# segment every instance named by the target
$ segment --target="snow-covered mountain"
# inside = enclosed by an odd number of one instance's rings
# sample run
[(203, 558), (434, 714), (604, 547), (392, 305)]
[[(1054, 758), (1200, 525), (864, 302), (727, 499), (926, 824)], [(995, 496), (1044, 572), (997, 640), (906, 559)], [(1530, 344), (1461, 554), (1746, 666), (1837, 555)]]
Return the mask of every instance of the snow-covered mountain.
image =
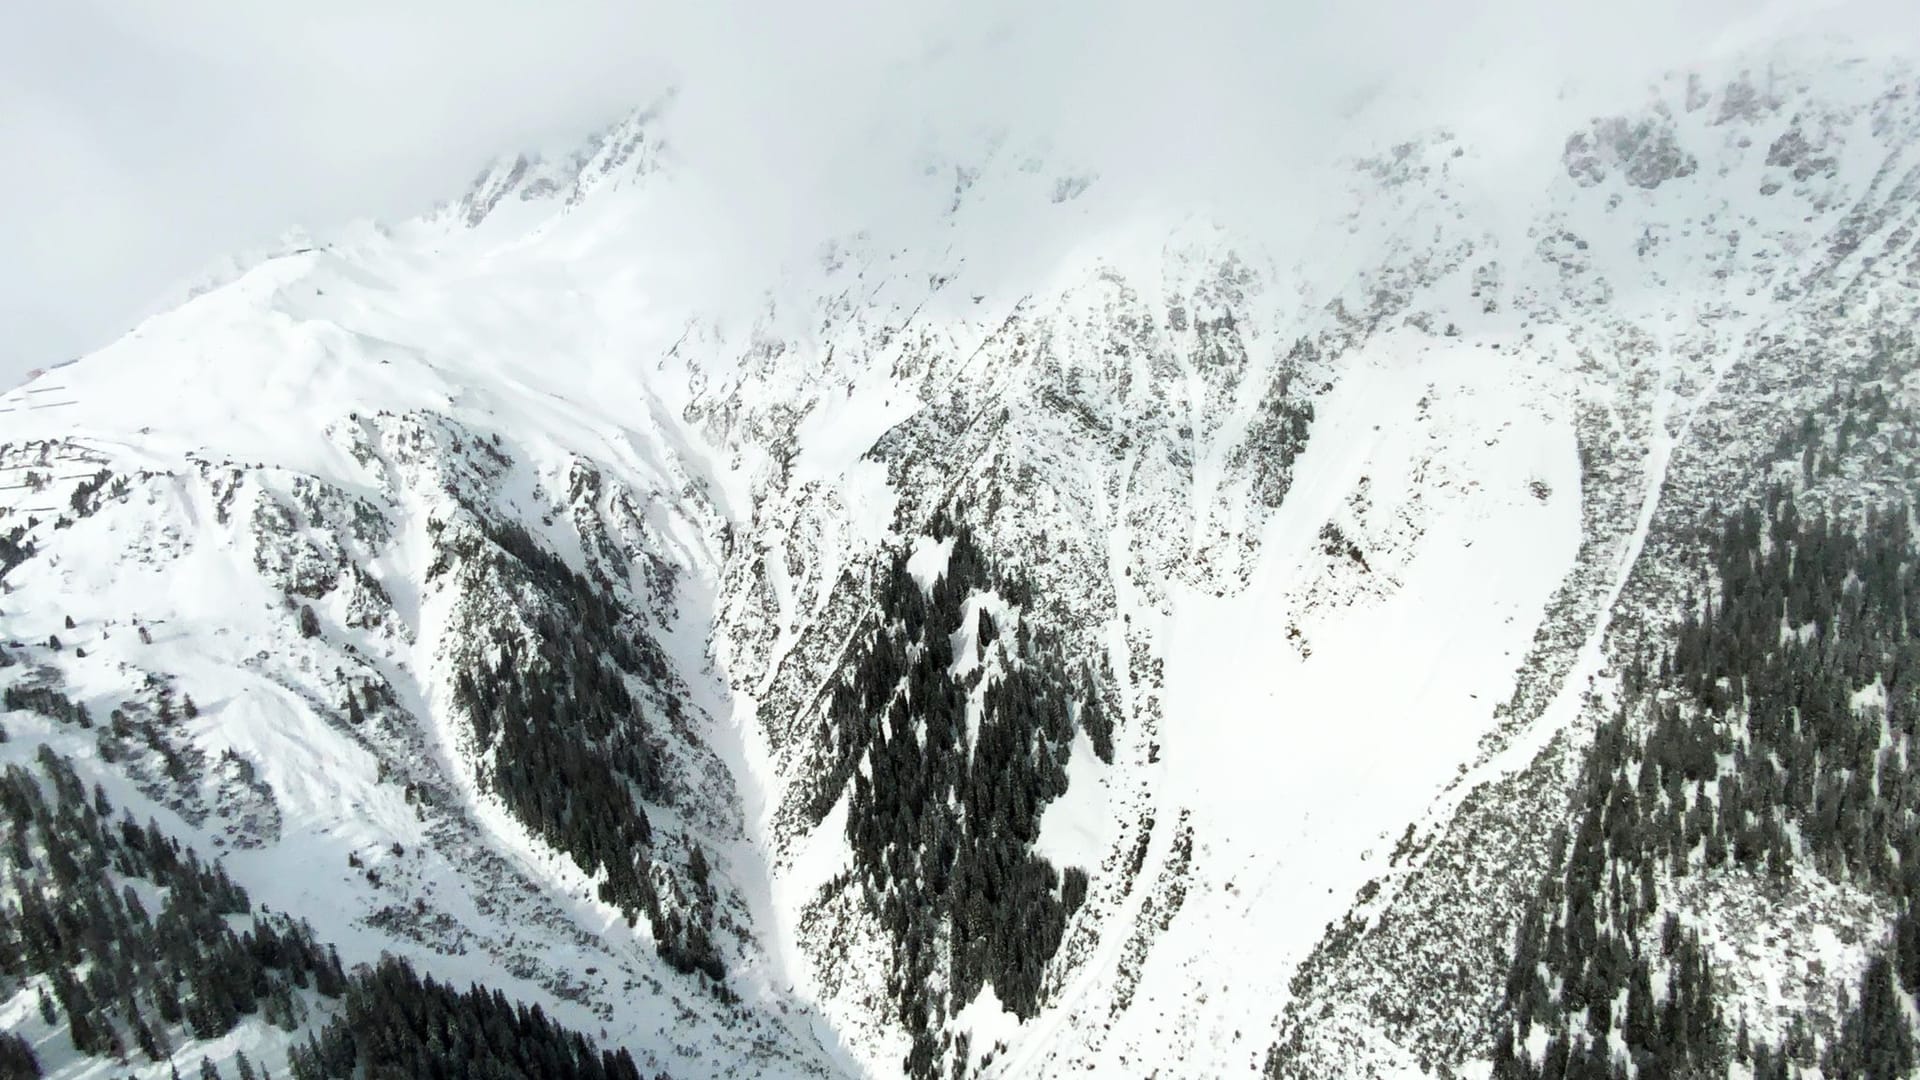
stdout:
[[(1583, 822), (1605, 836), (1613, 905), (1597, 925), (1669, 1008), (1710, 971), (1692, 1046), (1720, 1040), (1719, 1071), (1764, 1069), (1749, 1047), (1789, 1047), (1810, 1068), (1839, 1046), (1914, 886), (1900, 874), (1916, 807), (1891, 772), (1781, 828), (1779, 867), (1711, 854), (1715, 814), (1731, 834), (1775, 819), (1730, 779), (1765, 749), (1746, 667), (1697, 677), (1717, 613), (1747, 595), (1719, 534), (1728, 513), (1780, 504), (1871, 540), (1910, 520), (1919, 458), (1913, 317), (1920, 308), (1920, 83), (1905, 63), (1824, 48), (1760, 54), (1668, 78), (1518, 167), (1444, 131), (1406, 131), (1332, 162), (1309, 228), (1282, 239), (1223, 224), (1202, 206), (1146, 210), (1108, 198), (1101, 177), (1002, 136), (929, 157), (886, 228), (829, 237), (769, 288), (703, 302), (705, 188), (663, 133), (674, 102), (635, 113), (565, 161), (509, 159), (431, 215), (250, 259), (112, 345), (0, 398), (0, 682), (9, 692), (0, 760), (31, 770), (49, 746), (84, 782), (222, 866), (263, 908), (301, 918), (352, 967), (391, 953), (444, 982), (484, 984), (668, 1076), (1475, 1075), (1568, 1063), (1568, 1037), (1646, 1075), (1633, 990), (1581, 998)], [(1899, 618), (1846, 658), (1849, 701), (1886, 769), (1905, 768), (1911, 639)], [(1694, 831), (1670, 858), (1627, 847), (1603, 778), (1652, 821), (1664, 766), (1632, 802), (1632, 776), (1699, 715), (1725, 743), (1672, 788)], [(168, 1075), (165, 1061), (77, 1053), (67, 1020), (36, 1011), (51, 975), (0, 963), (0, 1016), (56, 1075)], [(244, 1016), (214, 1039), (176, 1030), (176, 1059), (283, 1061), (339, 1005), (311, 993), (302, 1024)], [(1834, 596), (1916, 596), (1910, 547), (1837, 575)], [(1822, 854), (1847, 814), (1873, 816), (1883, 856)], [(1775, 642), (1846, 639), (1829, 618), (1786, 615)], [(1862, 775), (1824, 743), (1804, 783)], [(32, 857), (0, 875), (12, 903), (37, 888)], [(1536, 1002), (1529, 943), (1551, 938)]]

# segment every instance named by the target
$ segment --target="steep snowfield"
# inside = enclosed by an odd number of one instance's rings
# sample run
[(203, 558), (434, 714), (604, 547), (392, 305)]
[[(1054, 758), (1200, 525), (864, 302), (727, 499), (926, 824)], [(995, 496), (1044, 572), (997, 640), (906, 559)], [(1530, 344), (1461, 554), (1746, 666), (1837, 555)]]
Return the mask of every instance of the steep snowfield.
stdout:
[[(555, 344), (535, 319), (477, 349), (458, 310), (443, 325), (405, 311), (433, 288), (401, 266), (312, 252), (272, 260), (148, 323), (104, 352), (42, 380), (73, 405), (10, 416), (6, 504), (42, 552), (9, 574), (4, 631), (55, 682), (102, 717), (118, 707), (152, 704), (159, 684), (200, 711), (169, 734), (205, 777), (181, 794), (208, 807), (188, 828), (270, 908), (302, 914), (353, 963), (398, 950), (443, 978), (503, 987), (680, 1075), (801, 1074), (833, 1069), (801, 1010), (794, 1015), (747, 922), (735, 946), (741, 1007), (716, 1000), (654, 959), (647, 938), (592, 895), (592, 880), (533, 836), (476, 782), (470, 750), (446, 715), (463, 595), (432, 580), (433, 530), (464, 500), (530, 526), (580, 568), (619, 553), (621, 582), (670, 650), (695, 722), (688, 789), (672, 810), (655, 810), (656, 828), (699, 834), (738, 886), (743, 920), (764, 881), (726, 768), (714, 757), (728, 696), (706, 670), (701, 641), (718, 531), (697, 456), (651, 422), (652, 403), (630, 383), (610, 394), (577, 383), (532, 393), (521, 380)], [(341, 699), (373, 684), (392, 694), (367, 732), (341, 719)], [(87, 514), (68, 504), (72, 478), (102, 469), (117, 482)], [(118, 802), (129, 786), (78, 735), (61, 745), (93, 763)], [(581, 462), (607, 478), (596, 502), (581, 503)], [(246, 769), (241, 801), (221, 787), (229, 761)], [(317, 610), (320, 636), (304, 638), (296, 623), (300, 605)], [(8, 759), (32, 760), (14, 715)], [(8, 402), (44, 401), (36, 383), (9, 395)], [(409, 341), (376, 336), (404, 323)]]
[[(1560, 402), (1540, 399), (1526, 372), (1489, 349), (1387, 341), (1360, 355), (1340, 387), (1323, 401), (1312, 443), (1295, 465), (1302, 479), (1267, 527), (1248, 587), (1233, 596), (1177, 595), (1168, 623), (1164, 806), (1189, 809), (1197, 838), (1191, 892), (1143, 981), (1157, 992), (1136, 1005), (1136, 1045), (1170, 1038), (1185, 1044), (1185, 1059), (1204, 1073), (1239, 1068), (1264, 1051), (1264, 1027), (1294, 965), (1385, 858), (1395, 834), (1437, 794), (1489, 724), (1491, 704), (1510, 695), (1515, 668), (1578, 543), (1578, 473), (1573, 432)], [(1355, 559), (1344, 550), (1330, 555), (1317, 527), (1334, 521), (1364, 549), (1369, 582), (1354, 589)]]
[[(1756, 475), (1718, 413), (1728, 379), (1789, 382), (1768, 401), (1783, 416), (1823, 381), (1767, 350), (1832, 337), (1847, 307), (1911, 303), (1920, 125), (1906, 68), (1818, 56), (1670, 81), (1495, 185), (1478, 150), (1442, 133), (1398, 133), (1332, 173), (1345, 192), (1298, 251), (1222, 228), (1203, 211), (1113, 221), (1100, 187), (992, 143), (968, 172), (928, 171), (921, 231), (833, 238), (765, 295), (699, 304), (677, 279), (705, 280), (691, 209), (704, 196), (636, 113), (569, 162), (506, 162), (433, 216), (258, 261), (90, 357), (0, 397), (0, 529), (23, 524), (36, 552), (7, 575), (0, 634), (21, 660), (0, 681), (58, 683), (100, 718), (196, 702), (198, 715), (155, 736), (192, 765), (177, 781), (145, 750), (108, 761), (97, 734), (10, 712), (4, 761), (56, 742), (122, 802), (152, 808), (272, 907), (305, 916), (354, 963), (396, 950), (439, 977), (496, 985), (676, 1076), (895, 1075), (908, 1043), (886, 979), (896, 944), (849, 893), (848, 794), (817, 818), (822, 692), (873, 608), (876, 568), (894, 543), (929, 590), (953, 551), (926, 533), (935, 509), (961, 507), (993, 556), (1032, 581), (1035, 620), (1095, 677), (1115, 719), (1113, 763), (1075, 733), (1064, 794), (1043, 809), (1036, 853), (1093, 879), (1025, 1022), (987, 988), (935, 1018), (987, 1075), (1243, 1075), (1267, 1067), (1277, 1025), (1297, 1075), (1392, 1075), (1477, 1061), (1515, 889), (1530, 888), (1565, 800), (1567, 760), (1605, 703), (1623, 635), (1659, 626), (1681, 558), (1656, 541)], [(459, 678), (544, 610), (468, 552), (507, 522), (607, 589), (669, 663), (648, 707), (685, 709), (665, 740), (671, 791), (647, 805), (664, 890), (689, 894), (691, 851), (713, 862), (728, 996), (668, 967), (572, 859), (540, 839), (493, 791), (455, 697)], [(38, 1033), (60, 1076), (100, 1072)], [(1719, 950), (1731, 969), (1772, 947), (1727, 936)], [(1025, 267), (999, 242), (1025, 232), (1048, 259)], [(978, 642), (955, 635), (955, 674), (980, 666)], [(250, 1029), (240, 1041), (278, 1067), (273, 1037)], [(966, 610), (1006, 619), (1006, 597), (981, 593)], [(1742, 896), (1699, 895), (1702, 912), (1739, 909)], [(375, 687), (360, 724), (342, 702)]]

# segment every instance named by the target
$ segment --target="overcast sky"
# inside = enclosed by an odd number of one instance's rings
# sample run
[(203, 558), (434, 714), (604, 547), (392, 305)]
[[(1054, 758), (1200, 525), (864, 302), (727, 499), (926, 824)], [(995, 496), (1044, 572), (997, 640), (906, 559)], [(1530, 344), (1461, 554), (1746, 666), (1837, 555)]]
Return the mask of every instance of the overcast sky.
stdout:
[(290, 225), (405, 216), (454, 194), (496, 153), (573, 140), (661, 89), (662, 67), (648, 52), (643, 5), (546, 0), (540, 4), (453, 0), (282, 2), (278, 0), (61, 0), (9, 6), (0, 42), (0, 253), (0, 375), (63, 359), (110, 341), (172, 287), (224, 254), (271, 243)]
[(1138, 161), (1137, 179), (1184, 196), (1234, 176), (1259, 191), (1285, 173), (1290, 149), (1332, 131), (1358, 100), (1389, 91), (1412, 112), (1478, 126), (1483, 138), (1552, 135), (1548, 117), (1568, 79), (1603, 88), (1793, 28), (1837, 28), (1909, 45), (1920, 26), (1919, 4), (1889, 0), (1618, 0), (1430, 2), (1426, 0), (1067, 0), (1055, 3), (925, 0), (676, 0), (672, 3), (490, 0), (65, 0), (9, 8), (0, 54), (0, 382), (103, 345), (219, 255), (271, 244), (288, 226), (407, 216), (455, 194), (493, 156), (524, 148), (561, 148), (677, 84), (674, 138), (736, 202), (774, 222), (860, 212), (869, 163), (854, 151), (877, 125), (943, 124), (956, 131), (1011, 122), (1053, 136), (1062, 153), (1095, 162)]

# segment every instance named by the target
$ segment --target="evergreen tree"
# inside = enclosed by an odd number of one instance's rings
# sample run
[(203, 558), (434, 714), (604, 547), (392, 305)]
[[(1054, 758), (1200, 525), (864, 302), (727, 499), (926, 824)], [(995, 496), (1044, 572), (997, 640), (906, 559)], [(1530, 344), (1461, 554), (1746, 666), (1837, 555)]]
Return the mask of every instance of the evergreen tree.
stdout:
[(0, 1080), (36, 1080), (43, 1075), (41, 1066), (31, 1044), (22, 1036), (16, 1033), (0, 1032)]
[[(1502, 1011), (1521, 1033), (1543, 1024), (1554, 1041), (1536, 1063), (1513, 1038), (1501, 1039), (1496, 1073), (1525, 1077), (1591, 1072), (1603, 1063), (1582, 1064), (1578, 1040), (1622, 1046), (1644, 1075), (1723, 1075), (1732, 1059), (1750, 1055), (1756, 1076), (1784, 1072), (1789, 1058), (1809, 1065), (1816, 1056), (1812, 1035), (1798, 1027), (1781, 1053), (1754, 1047), (1724, 1024), (1711, 967), (1693, 931), (1668, 912), (1652, 932), (1663, 905), (1656, 875), (1795, 874), (1803, 866), (1887, 896), (1900, 910), (1886, 957), (1876, 958), (1844, 1012), (1843, 1032), (1825, 1051), (1835, 1075), (1904, 1075), (1912, 1066), (1912, 1034), (1902, 998), (1920, 983), (1920, 934), (1909, 915), (1920, 863), (1919, 763), (1920, 681), (1920, 565), (1905, 505), (1869, 512), (1859, 532), (1824, 514), (1801, 515), (1790, 493), (1776, 488), (1761, 505), (1738, 509), (1701, 539), (1713, 575), (1704, 601), (1689, 595), (1668, 644), (1624, 673), (1620, 712), (1591, 741), (1572, 808), (1575, 825), (1517, 938)], [(1879, 713), (1855, 708), (1861, 688), (1876, 687), (1887, 706)], [(1657, 994), (1650, 967), (1667, 970), (1665, 994)], [(1657, 943), (1657, 957), (1637, 953), (1647, 942)], [(1572, 1018), (1584, 1018), (1586, 1031), (1568, 1030)]]

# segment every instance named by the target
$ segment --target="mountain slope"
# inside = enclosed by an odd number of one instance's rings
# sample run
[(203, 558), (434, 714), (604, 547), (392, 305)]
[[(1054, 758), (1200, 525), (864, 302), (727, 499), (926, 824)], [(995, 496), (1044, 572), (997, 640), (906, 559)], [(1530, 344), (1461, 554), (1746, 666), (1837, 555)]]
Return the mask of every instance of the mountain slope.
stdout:
[[(437, 977), (504, 987), (671, 1075), (1398, 1074), (1493, 1067), (1520, 924), (1567, 859), (1555, 831), (1578, 826), (1595, 732), (1635, 697), (1630, 664), (1665, 648), (1713, 564), (1706, 531), (1779, 484), (1838, 518), (1911, 511), (1912, 325), (1920, 115), (1909, 67), (1821, 48), (1676, 76), (1493, 183), (1500, 159), (1445, 132), (1404, 133), (1336, 163), (1303, 248), (1193, 214), (1115, 214), (1100, 180), (992, 138), (903, 194), (925, 220), (826, 241), (764, 294), (689, 303), (674, 283), (703, 192), (658, 132), (673, 108), (635, 114), (566, 162), (510, 161), (433, 215), (261, 261), (89, 358), (7, 395), (4, 637), (7, 687), (54, 687), (115, 726), (9, 710), (8, 761), (45, 743), (73, 756), (120, 800), (161, 807), (266, 905), (304, 917), (354, 965), (392, 950)], [(1759, 1006), (1791, 945), (1756, 933), (1766, 911), (1830, 926), (1843, 942), (1792, 1008), (1819, 1016), (1891, 930), (1892, 902), (1804, 853), (1807, 895), (1781, 898), (1717, 867), (1646, 914), (1684, 913), (1728, 1002), (1774, 1045), (1792, 1024)], [(1023, 232), (1045, 256), (1021, 267), (995, 245)], [(1840, 416), (1876, 385), (1874, 433)], [(1852, 442), (1810, 450), (1809, 421)]]

